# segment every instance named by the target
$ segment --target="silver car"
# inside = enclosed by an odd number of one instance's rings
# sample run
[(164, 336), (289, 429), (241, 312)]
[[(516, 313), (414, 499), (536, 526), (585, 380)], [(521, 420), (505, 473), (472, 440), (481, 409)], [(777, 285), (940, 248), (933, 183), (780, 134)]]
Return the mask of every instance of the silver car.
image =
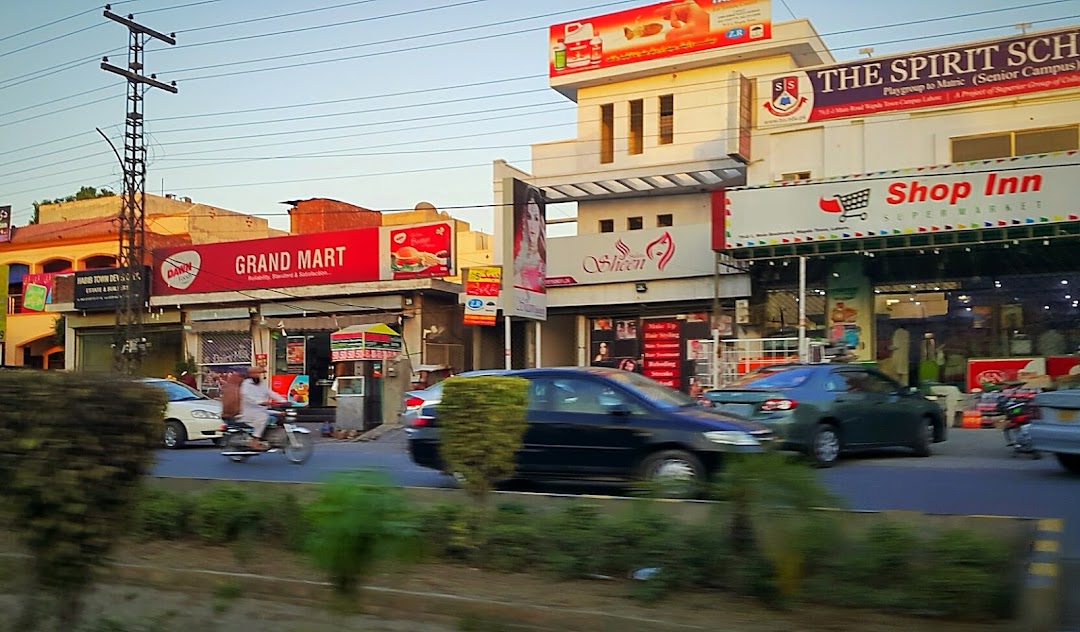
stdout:
[(1035, 450), (1054, 454), (1062, 466), (1070, 472), (1080, 474), (1080, 390), (1063, 390), (1037, 394), (1032, 401), (1038, 412), (1030, 426), (1030, 436)]
[[(401, 425), (407, 428), (414, 425), (420, 409), (429, 404), (436, 404), (441, 401), (442, 389), (442, 381), (425, 389), (404, 392), (401, 412), (399, 417)], [(458, 377), (464, 377), (500, 374), (504, 371), (496, 370), (477, 370), (460, 373)]]

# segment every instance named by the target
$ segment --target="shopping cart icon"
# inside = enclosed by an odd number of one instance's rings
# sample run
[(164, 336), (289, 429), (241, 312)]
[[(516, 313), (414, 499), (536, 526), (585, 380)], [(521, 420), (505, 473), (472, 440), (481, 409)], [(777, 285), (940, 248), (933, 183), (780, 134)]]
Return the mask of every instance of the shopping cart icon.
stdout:
[(867, 188), (853, 193), (838, 195), (831, 198), (819, 198), (819, 208), (828, 213), (840, 213), (839, 221), (843, 222), (848, 219), (857, 218), (863, 220), (868, 219), (868, 210), (871, 190)]

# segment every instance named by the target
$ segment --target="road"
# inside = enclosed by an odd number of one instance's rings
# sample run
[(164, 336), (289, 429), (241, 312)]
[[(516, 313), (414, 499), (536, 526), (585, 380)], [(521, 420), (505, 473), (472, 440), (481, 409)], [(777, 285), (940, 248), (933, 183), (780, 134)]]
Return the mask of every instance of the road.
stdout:
[[(1010, 456), (998, 431), (952, 429), (949, 441), (935, 446), (935, 455), (927, 459), (913, 457), (902, 451), (880, 453), (845, 459), (833, 468), (821, 471), (824, 484), (852, 508), (871, 510), (896, 509), (955, 514), (999, 515), (1065, 519), (1063, 539), (1069, 600), (1066, 612), (1066, 632), (1080, 632), (1080, 477), (1067, 476), (1052, 457), (1035, 460), (1025, 456)], [(161, 451), (153, 474), (163, 476), (274, 481), (319, 481), (336, 471), (355, 469), (377, 469), (385, 472), (401, 486), (454, 487), (453, 479), (413, 465), (405, 452), (403, 435), (398, 432), (371, 443), (325, 442), (318, 444), (313, 459), (303, 466), (290, 465), (281, 454), (262, 455), (242, 464), (229, 462), (212, 448), (194, 446), (176, 451)]]

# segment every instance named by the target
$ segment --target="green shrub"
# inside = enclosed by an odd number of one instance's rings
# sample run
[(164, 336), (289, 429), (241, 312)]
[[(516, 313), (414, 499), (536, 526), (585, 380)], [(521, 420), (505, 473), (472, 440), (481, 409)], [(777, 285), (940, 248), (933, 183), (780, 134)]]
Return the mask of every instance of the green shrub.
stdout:
[(533, 517), (524, 505), (508, 503), (498, 506), (484, 529), (481, 562), (486, 567), (505, 572), (518, 571), (534, 568), (541, 558), (538, 546), (543, 540), (544, 536)]
[(308, 506), (308, 520), (311, 527), (308, 551), (315, 565), (326, 572), (337, 594), (351, 598), (361, 581), (379, 561), (386, 559), (412, 559), (419, 549), (417, 522), (400, 490), (390, 486), (385, 478), (368, 473), (338, 474), (322, 487), (316, 500)]
[(136, 508), (136, 522), (135, 533), (146, 539), (184, 539), (189, 533), (189, 525), (192, 509), (192, 503), (189, 496), (155, 488), (145, 488), (139, 498)]
[(243, 536), (249, 536), (257, 531), (261, 515), (259, 506), (244, 489), (233, 485), (221, 485), (195, 497), (191, 519), (192, 531), (206, 543), (223, 545), (234, 542)]
[(512, 477), (516, 470), (516, 455), (520, 451), (526, 427), (526, 414), (528, 381), (520, 378), (498, 376), (453, 377), (444, 381), (442, 399), (439, 405), (440, 443), (441, 456), (447, 469), (463, 477), (463, 487), (475, 500), (484, 501), (496, 482)]
[(31, 553), (34, 598), (28, 601), (16, 629), (33, 630), (42, 622), (39, 609), (43, 593), (57, 596), (56, 607), (51, 610), (66, 629), (76, 629), (81, 612), (82, 596), (118, 538), (131, 530), (132, 513), (142, 476), (149, 470), (163, 429), (165, 398), (162, 390), (117, 376), (20, 370), (0, 372), (0, 493), (11, 528)]
[(566, 579), (577, 578), (599, 573), (603, 568), (604, 546), (607, 542), (609, 532), (597, 507), (593, 505), (575, 503), (558, 512), (554, 512), (546, 517), (543, 527), (546, 536), (547, 565), (558, 577)]
[(1007, 615), (1010, 608), (1002, 608), (1002, 603), (1009, 604), (1014, 583), (1001, 581), (1010, 571), (1009, 552), (1004, 543), (963, 530), (951, 530), (940, 533), (926, 545), (926, 567), (919, 578), (918, 601), (932, 613), (974, 619)]

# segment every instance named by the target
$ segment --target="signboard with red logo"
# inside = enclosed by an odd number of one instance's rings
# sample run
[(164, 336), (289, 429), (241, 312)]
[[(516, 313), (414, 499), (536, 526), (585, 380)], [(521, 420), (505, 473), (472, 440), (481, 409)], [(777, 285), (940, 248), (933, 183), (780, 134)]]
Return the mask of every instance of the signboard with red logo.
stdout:
[(764, 41), (771, 38), (771, 5), (769, 0), (674, 0), (551, 26), (549, 32), (549, 74), (553, 77), (647, 61), (752, 42)]
[(373, 281), (379, 280), (379, 227), (352, 230), (168, 248), (154, 251), (153, 294), (164, 295), (275, 288)]
[(758, 79), (758, 126), (763, 127), (778, 126), (896, 111), (931, 107), (1080, 87), (1080, 27), (1074, 26), (1064, 29), (1030, 34), (826, 66)]
[(642, 321), (642, 339), (643, 375), (672, 388), (678, 389), (681, 385), (682, 343), (680, 329), (680, 322), (676, 319), (647, 319)]
[(386, 324), (373, 324), (349, 327), (331, 334), (331, 358), (333, 362), (364, 360), (382, 360), (394, 358), (402, 353), (403, 347), (401, 335)]
[(1080, 176), (1080, 155), (1075, 151), (868, 174), (816, 181), (803, 181), (727, 190), (722, 203), (714, 206), (714, 222), (723, 224), (722, 234), (714, 225), (715, 245), (727, 250), (839, 240), (1043, 225), (1080, 220), (1080, 197), (1075, 196), (1075, 183)]
[(11, 206), (0, 206), (0, 243), (9, 242), (11, 238)]
[(709, 249), (709, 233), (703, 226), (682, 226), (612, 233), (597, 233), (549, 239), (547, 277), (545, 283), (547, 287), (640, 281), (655, 279), (693, 277), (713, 274), (713, 260), (700, 254)]
[(1077, 360), (1075, 356), (1052, 356), (1046, 357), (1005, 358), (991, 359), (968, 359), (967, 385), (968, 391), (977, 388), (983, 388), (988, 384), (998, 384), (1006, 382), (1037, 382), (1041, 380), (1057, 378), (1069, 375), (1076, 370)]
[(48, 304), (52, 303), (52, 294), (54, 281), (57, 273), (24, 274), (22, 285), (23, 299), (21, 313), (37, 313), (44, 312)]
[(425, 224), (395, 227), (382, 227), (383, 241), (387, 248), (389, 271), (383, 277), (395, 280), (455, 276), (455, 232), (453, 222), (439, 222)]

